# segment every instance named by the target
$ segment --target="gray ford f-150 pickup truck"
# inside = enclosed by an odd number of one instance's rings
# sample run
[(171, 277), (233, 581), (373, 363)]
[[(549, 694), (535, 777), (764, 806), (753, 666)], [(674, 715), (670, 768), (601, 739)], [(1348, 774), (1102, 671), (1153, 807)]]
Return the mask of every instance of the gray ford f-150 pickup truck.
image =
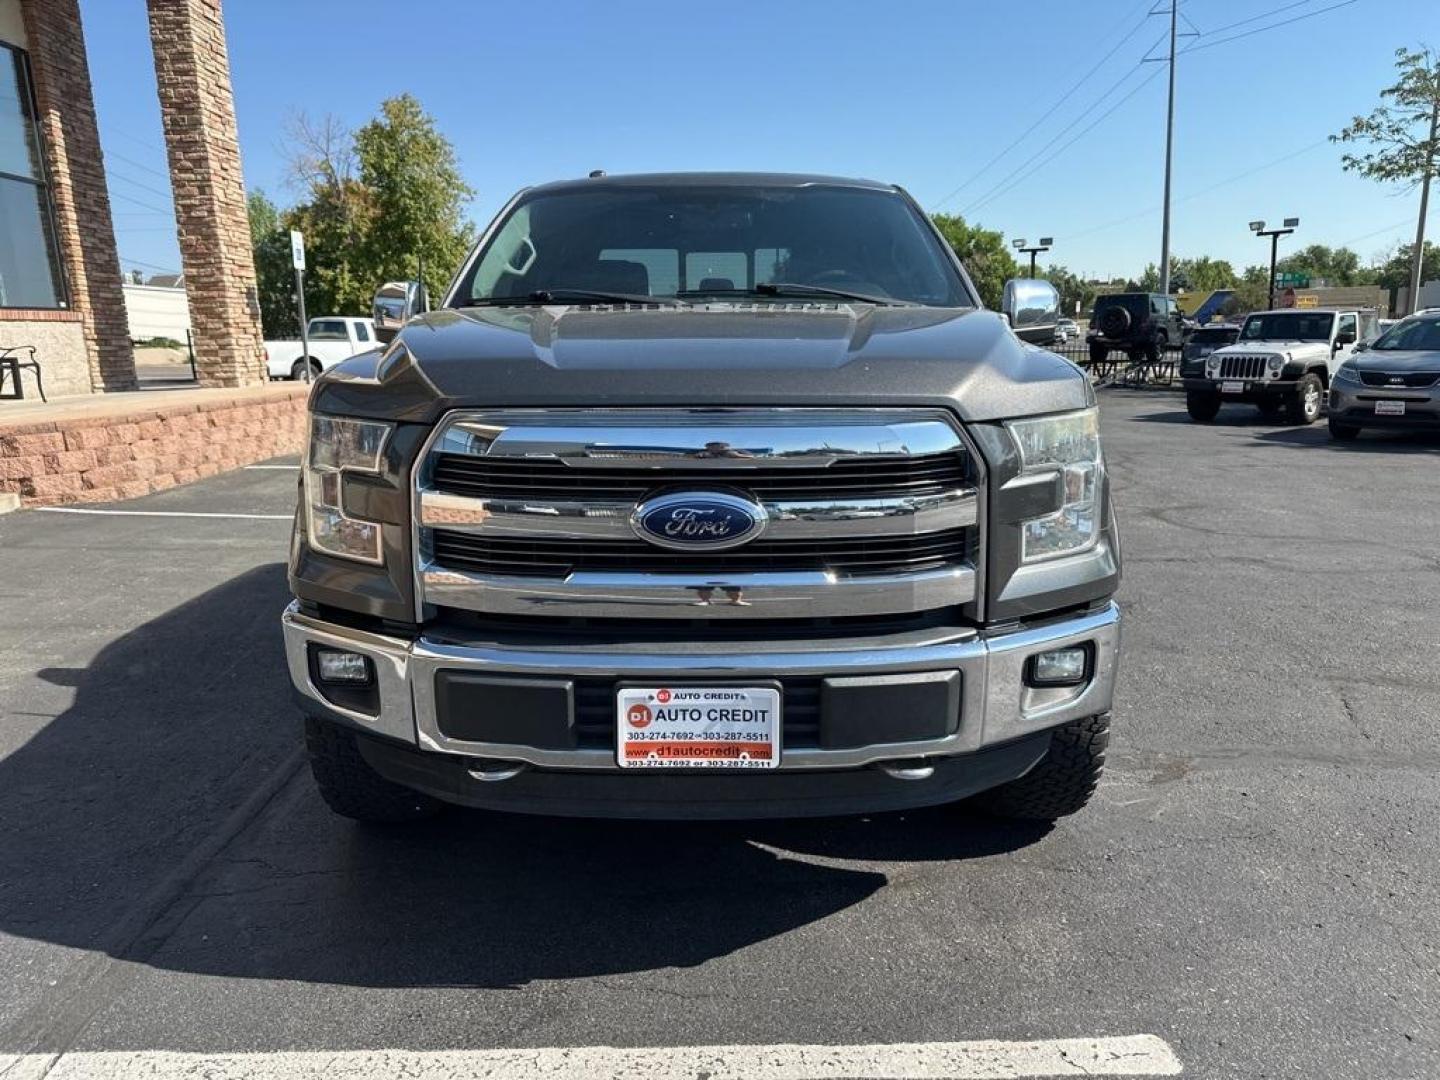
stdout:
[(593, 178), (526, 189), (501, 210), (433, 311), (413, 283), (389, 282), (377, 297), (376, 319), (385, 348), (342, 362), (316, 382), (288, 575), (295, 598), (283, 617), (289, 668), (306, 720), (313, 773), (329, 805), (362, 821), (418, 817), (449, 803), (538, 813), (675, 818), (834, 814), (944, 803), (980, 794), (993, 812), (1049, 820), (1084, 806), (1102, 770), (1118, 656), (1120, 552), (1091, 385), (1077, 367), (1020, 339), (1053, 335), (1054, 291), (1041, 282), (1014, 282), (1003, 314), (985, 310), (965, 269), (906, 192), (881, 183), (786, 175), (684, 174)]

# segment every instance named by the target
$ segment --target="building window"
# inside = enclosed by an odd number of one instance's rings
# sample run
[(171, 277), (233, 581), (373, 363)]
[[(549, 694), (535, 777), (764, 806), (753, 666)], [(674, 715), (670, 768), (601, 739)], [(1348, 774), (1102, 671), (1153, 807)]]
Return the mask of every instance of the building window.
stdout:
[(0, 308), (64, 308), (66, 299), (56, 244), (27, 56), (21, 51), (0, 42)]

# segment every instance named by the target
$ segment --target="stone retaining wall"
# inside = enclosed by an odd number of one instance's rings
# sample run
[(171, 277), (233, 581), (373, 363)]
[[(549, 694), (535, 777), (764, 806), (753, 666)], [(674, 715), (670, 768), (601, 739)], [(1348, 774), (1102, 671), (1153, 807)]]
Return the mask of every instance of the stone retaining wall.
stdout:
[(299, 385), (231, 392), (224, 397), (185, 402), (186, 391), (175, 391), (176, 404), (152, 405), (132, 411), (110, 410), (108, 414), (6, 422), (0, 409), (0, 492), (17, 492), (25, 506), (109, 501), (145, 495), (272, 457), (299, 452), (303, 442), (307, 387)]

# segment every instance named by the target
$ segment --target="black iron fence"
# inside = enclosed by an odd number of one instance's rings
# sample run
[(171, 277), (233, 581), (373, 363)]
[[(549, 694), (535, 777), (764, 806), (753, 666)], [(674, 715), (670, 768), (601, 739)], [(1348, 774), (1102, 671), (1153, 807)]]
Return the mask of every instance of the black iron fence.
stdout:
[(1131, 354), (1122, 349), (1110, 349), (1104, 357), (1093, 358), (1085, 340), (1082, 336), (1046, 346), (1048, 350), (1061, 355), (1086, 371), (1097, 385), (1136, 386), (1158, 386), (1178, 385), (1178, 371), (1181, 353), (1178, 347), (1161, 351), (1156, 358), (1150, 359), (1142, 353)]

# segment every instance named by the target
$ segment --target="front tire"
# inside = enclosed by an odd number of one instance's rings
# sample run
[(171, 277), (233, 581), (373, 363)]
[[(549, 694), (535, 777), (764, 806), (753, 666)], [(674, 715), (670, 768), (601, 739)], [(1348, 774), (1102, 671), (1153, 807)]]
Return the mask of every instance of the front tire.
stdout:
[(1286, 416), (1292, 424), (1303, 426), (1313, 424), (1320, 416), (1323, 388), (1319, 377), (1312, 373), (1304, 375), (1298, 382), (1293, 395), (1286, 404)]
[(1048, 752), (1028, 773), (979, 796), (977, 801), (984, 810), (996, 816), (1021, 820), (1050, 821), (1077, 812), (1088, 803), (1102, 774), (1109, 740), (1109, 713), (1074, 721), (1054, 730)]
[(1342, 423), (1332, 418), (1328, 422), (1329, 433), (1332, 438), (1339, 441), (1350, 441), (1358, 438), (1362, 430), (1359, 426)]
[(1217, 416), (1221, 406), (1221, 401), (1219, 395), (1191, 391), (1187, 393), (1186, 401), (1187, 411), (1193, 421), (1205, 423), (1212, 422)]
[(433, 816), (442, 808), (442, 804), (429, 796), (393, 783), (380, 775), (363, 759), (353, 733), (339, 725), (312, 717), (306, 717), (305, 726), (306, 746), (312, 774), (324, 800), (333, 812), (357, 821), (375, 823), (397, 823), (419, 820)]

